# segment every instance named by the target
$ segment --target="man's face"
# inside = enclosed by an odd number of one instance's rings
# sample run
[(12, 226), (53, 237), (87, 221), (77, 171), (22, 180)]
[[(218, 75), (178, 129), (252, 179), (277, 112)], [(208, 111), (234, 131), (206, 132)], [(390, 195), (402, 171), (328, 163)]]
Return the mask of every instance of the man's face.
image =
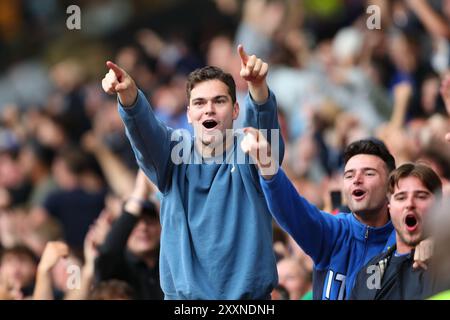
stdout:
[(193, 125), (195, 136), (205, 145), (222, 142), (216, 140), (218, 136), (225, 139), (226, 129), (231, 129), (233, 122), (237, 117), (239, 113), (239, 107), (237, 103), (233, 103), (226, 84), (219, 80), (209, 80), (196, 84), (191, 91), (191, 95), (187, 112), (188, 121)]
[(351, 211), (357, 215), (367, 213), (380, 211), (387, 202), (387, 183), (388, 173), (385, 163), (378, 156), (363, 154), (358, 154), (349, 159), (344, 170), (344, 194), (347, 204)]
[(142, 217), (134, 228), (128, 240), (128, 246), (129, 250), (138, 256), (154, 251), (159, 245), (160, 241), (161, 227), (158, 219), (154, 218), (146, 217)]
[(34, 280), (36, 269), (36, 264), (27, 256), (20, 254), (14, 254), (6, 253), (2, 259), (0, 270), (0, 281), (9, 285), (13, 287), (23, 288), (31, 284)]
[(399, 180), (397, 186), (395, 186), (393, 194), (390, 197), (390, 201), (389, 205), (392, 222), (396, 230), (397, 236), (397, 241), (401, 241), (409, 247), (415, 247), (418, 243), (424, 239), (424, 218), (426, 214), (431, 208), (435, 201), (435, 197), (431, 191), (427, 189), (417, 177), (411, 176)]
[(289, 294), (291, 300), (296, 300), (300, 299), (307, 289), (308, 283), (305, 277), (305, 272), (302, 270), (300, 265), (294, 261), (290, 260), (281, 260), (277, 265), (278, 276), (280, 284), (285, 287)]

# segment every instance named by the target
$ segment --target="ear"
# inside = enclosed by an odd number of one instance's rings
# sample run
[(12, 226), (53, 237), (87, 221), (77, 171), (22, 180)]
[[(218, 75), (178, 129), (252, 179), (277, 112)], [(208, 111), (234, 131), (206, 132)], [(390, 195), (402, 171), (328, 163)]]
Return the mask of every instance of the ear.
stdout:
[(232, 118), (234, 120), (236, 120), (238, 117), (240, 109), (238, 102), (235, 102), (234, 107), (233, 105)]
[(186, 113), (189, 125), (190, 124), (192, 124), (192, 121), (190, 115), (190, 108), (188, 104), (186, 111)]

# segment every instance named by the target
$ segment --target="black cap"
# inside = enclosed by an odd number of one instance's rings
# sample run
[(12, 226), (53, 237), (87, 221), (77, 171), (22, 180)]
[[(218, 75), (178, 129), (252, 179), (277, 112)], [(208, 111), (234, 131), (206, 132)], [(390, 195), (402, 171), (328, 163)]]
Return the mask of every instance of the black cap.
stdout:
[(159, 220), (159, 215), (157, 207), (153, 202), (149, 200), (146, 200), (142, 202), (142, 209), (141, 213), (143, 217), (158, 218)]

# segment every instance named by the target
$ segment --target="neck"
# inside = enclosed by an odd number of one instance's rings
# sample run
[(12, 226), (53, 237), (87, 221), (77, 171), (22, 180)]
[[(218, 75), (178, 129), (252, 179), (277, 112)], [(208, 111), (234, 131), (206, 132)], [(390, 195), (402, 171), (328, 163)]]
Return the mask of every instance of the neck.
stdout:
[(144, 254), (140, 255), (140, 257), (145, 263), (145, 264), (151, 268), (153, 268), (156, 266), (157, 262), (157, 258), (159, 254), (159, 251), (157, 250), (153, 250)]
[(387, 224), (389, 220), (388, 210), (387, 205), (387, 203), (385, 203), (382, 208), (376, 210), (370, 211), (365, 211), (362, 213), (355, 214), (356, 218), (362, 223), (368, 226), (376, 228), (381, 227)]
[[(233, 145), (234, 141), (234, 136), (231, 134), (227, 134), (222, 142), (218, 143), (213, 143), (206, 145), (199, 139), (195, 139), (195, 145), (198, 152), (205, 158), (210, 158), (222, 155), (225, 152)], [(221, 143), (221, 148), (220, 146)]]
[(397, 253), (402, 254), (406, 254), (411, 252), (414, 247), (412, 247), (403, 242), (401, 238), (397, 232), (396, 235), (396, 244), (397, 248), (396, 249)]

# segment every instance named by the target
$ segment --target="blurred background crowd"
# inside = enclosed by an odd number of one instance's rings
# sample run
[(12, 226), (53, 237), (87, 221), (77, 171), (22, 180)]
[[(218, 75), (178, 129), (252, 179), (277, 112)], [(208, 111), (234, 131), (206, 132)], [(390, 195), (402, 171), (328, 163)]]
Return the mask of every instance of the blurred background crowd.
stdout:
[[(441, 177), (446, 194), (450, 196), (450, 145), (444, 141), (445, 133), (450, 131), (450, 121), (439, 90), (442, 77), (450, 70), (450, 0), (129, 0), (62, 1), (58, 0), (0, 0), (0, 299), (161, 299), (157, 268), (159, 235), (157, 190), (148, 185), (152, 198), (146, 205), (146, 218), (134, 219), (122, 215), (123, 202), (140, 186), (136, 180), (137, 166), (118, 114), (116, 100), (102, 92), (101, 80), (106, 72), (105, 60), (113, 60), (131, 75), (149, 99), (159, 118), (171, 127), (191, 130), (185, 115), (186, 106), (185, 81), (188, 73), (205, 65), (217, 65), (234, 76), (241, 106), (247, 92), (246, 83), (239, 77), (240, 63), (236, 48), (240, 42), (249, 54), (255, 54), (270, 64), (268, 84), (277, 97), (280, 121), (286, 144), (285, 170), (303, 196), (320, 208), (333, 213), (345, 206), (338, 192), (340, 185), (343, 148), (352, 141), (374, 135), (385, 142), (399, 164), (409, 161), (426, 161)], [(274, 225), (274, 249), (277, 255), (280, 284), (272, 297), (283, 299), (310, 299), (312, 262), (292, 240)], [(81, 8), (81, 30), (68, 30), (66, 8), (75, 2)], [(376, 5), (377, 18), (366, 11), (370, 5)], [(234, 126), (241, 127), (244, 109)], [(81, 283), (76, 282), (77, 269), (81, 272)]]

